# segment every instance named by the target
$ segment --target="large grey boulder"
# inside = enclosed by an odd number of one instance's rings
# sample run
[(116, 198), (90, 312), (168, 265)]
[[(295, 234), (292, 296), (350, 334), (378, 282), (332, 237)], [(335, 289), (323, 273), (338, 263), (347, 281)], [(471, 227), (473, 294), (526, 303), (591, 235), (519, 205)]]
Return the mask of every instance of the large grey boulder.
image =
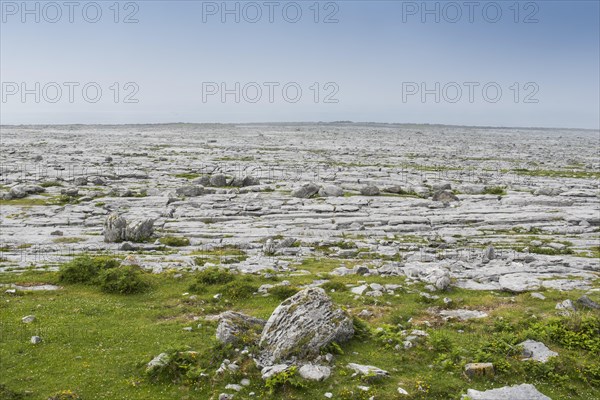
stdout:
[(309, 361), (319, 356), (320, 350), (331, 343), (336, 342), (340, 343), (349, 340), (354, 334), (353, 322), (350, 316), (340, 308), (336, 306), (321, 288), (316, 287), (304, 289), (280, 304), (271, 315), (263, 330), (259, 344), (260, 351), (255, 361), (261, 367), (285, 363), (295, 363), (301, 361)]
[(104, 226), (104, 241), (110, 243), (123, 241), (124, 233), (126, 229), (127, 223), (125, 218), (115, 213), (108, 215), (105, 221)]
[(128, 223), (125, 231), (125, 235), (123, 240), (135, 242), (141, 242), (146, 240), (150, 238), (154, 231), (154, 219), (150, 219), (136, 220)]
[(151, 237), (154, 231), (154, 219), (146, 219), (129, 222), (122, 216), (112, 212), (106, 219), (104, 225), (104, 238), (105, 242), (119, 242), (124, 241), (141, 242)]
[(211, 186), (220, 187), (227, 186), (227, 177), (223, 174), (215, 174), (210, 177), (210, 184)]
[(191, 183), (195, 185), (199, 185), (205, 187), (210, 185), (210, 176), (208, 175), (203, 175), (199, 177), (192, 180)]
[(377, 186), (373, 185), (369, 185), (360, 189), (360, 193), (365, 196), (376, 196), (380, 194), (380, 190)]
[(258, 178), (251, 176), (246, 176), (242, 177), (236, 177), (231, 181), (230, 186), (239, 187), (244, 187), (260, 185), (260, 181)]
[(309, 198), (317, 194), (320, 188), (319, 186), (313, 183), (309, 183), (293, 190), (291, 195), (294, 197), (303, 198)]
[(541, 393), (531, 384), (522, 384), (520, 385), (510, 386), (484, 391), (480, 391), (472, 389), (468, 389), (466, 396), (462, 399), (479, 400), (552, 400), (551, 398)]
[(226, 311), (220, 315), (216, 332), (216, 336), (219, 341), (225, 344), (245, 344), (257, 341), (266, 322), (265, 320), (252, 317), (241, 313), (230, 311)]

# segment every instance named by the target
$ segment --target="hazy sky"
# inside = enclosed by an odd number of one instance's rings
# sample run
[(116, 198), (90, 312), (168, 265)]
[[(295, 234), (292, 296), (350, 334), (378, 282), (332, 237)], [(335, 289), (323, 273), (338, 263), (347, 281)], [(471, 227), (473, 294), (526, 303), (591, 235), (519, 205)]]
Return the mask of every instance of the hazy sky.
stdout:
[(258, 2), (147, 1), (121, 2), (115, 7), (115, 1), (81, 2), (27, 2), (25, 11), (22, 1), (1, 1), (0, 60), (2, 91), (0, 122), (4, 124), (317, 121), (351, 120), (356, 121), (405, 122), (498, 126), (525, 126), (599, 128), (600, 93), (600, 1), (477, 2), (336, 1)]

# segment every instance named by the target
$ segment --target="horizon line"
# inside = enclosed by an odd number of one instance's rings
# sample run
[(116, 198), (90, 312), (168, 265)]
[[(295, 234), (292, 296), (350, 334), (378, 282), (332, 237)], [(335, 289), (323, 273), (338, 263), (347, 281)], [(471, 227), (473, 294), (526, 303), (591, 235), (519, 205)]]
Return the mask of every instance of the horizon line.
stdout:
[(469, 125), (455, 124), (431, 123), (401, 122), (352, 121), (346, 120), (338, 120), (334, 121), (274, 121), (252, 122), (167, 122), (145, 123), (45, 123), (21, 124), (0, 124), (0, 129), (4, 127), (46, 127), (51, 126), (55, 127), (72, 126), (100, 126), (107, 127), (130, 126), (154, 126), (177, 125), (354, 125), (358, 126), (365, 125), (413, 126), (443, 127), (466, 128), (491, 129), (504, 129), (545, 130), (573, 130), (600, 131), (600, 127), (596, 128), (560, 127), (520, 126)]

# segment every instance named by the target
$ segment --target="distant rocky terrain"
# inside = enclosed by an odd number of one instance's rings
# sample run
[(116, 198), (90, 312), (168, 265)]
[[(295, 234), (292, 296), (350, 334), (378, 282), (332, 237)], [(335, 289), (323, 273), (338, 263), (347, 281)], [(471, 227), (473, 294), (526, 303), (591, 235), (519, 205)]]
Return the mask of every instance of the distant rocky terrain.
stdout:
[[(515, 292), (542, 287), (585, 288), (599, 270), (600, 192), (599, 136), (597, 131), (469, 128), (437, 126), (300, 124), (296, 125), (243, 125), (73, 126), (2, 127), (1, 212), (3, 262), (0, 270), (16, 270), (34, 265), (55, 265), (80, 252), (107, 251), (127, 255), (134, 250), (141, 265), (148, 269), (197, 268), (193, 254), (227, 246), (243, 250), (244, 258), (227, 266), (245, 272), (293, 270), (304, 258), (324, 256), (348, 260), (348, 267), (334, 273), (399, 274), (433, 283), (433, 276), (449, 276), (455, 285), (471, 289), (507, 289)], [(127, 230), (111, 231), (106, 221), (110, 214), (130, 222)], [(187, 239), (185, 247), (167, 247), (158, 240), (168, 235)]]

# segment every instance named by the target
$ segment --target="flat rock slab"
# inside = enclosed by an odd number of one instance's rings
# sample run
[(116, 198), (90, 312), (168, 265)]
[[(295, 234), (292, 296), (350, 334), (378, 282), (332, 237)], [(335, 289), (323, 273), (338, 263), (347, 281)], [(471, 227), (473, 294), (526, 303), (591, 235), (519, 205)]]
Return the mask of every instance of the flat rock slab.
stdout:
[(28, 285), (18, 285), (16, 284), (11, 286), (15, 288), (16, 289), (22, 291), (53, 291), (62, 289), (62, 287), (60, 286), (50, 284)]
[(389, 372), (374, 366), (368, 365), (364, 365), (353, 363), (349, 363), (346, 368), (353, 370), (356, 375), (365, 376), (372, 376), (378, 378), (388, 377), (390, 375)]
[(456, 310), (441, 310), (438, 314), (446, 319), (455, 318), (463, 321), (471, 319), (475, 319), (484, 318), (488, 316), (488, 314), (482, 311), (462, 309), (458, 309)]
[(543, 343), (537, 341), (531, 340), (527, 340), (519, 344), (519, 346), (523, 347), (523, 354), (524, 358), (523, 361), (530, 360), (536, 361), (544, 363), (548, 361), (549, 358), (558, 356), (558, 353), (551, 350)]
[(541, 393), (531, 384), (522, 384), (519, 385), (484, 391), (480, 391), (472, 389), (468, 389), (466, 396), (463, 396), (463, 399), (476, 400), (552, 400), (551, 398)]

